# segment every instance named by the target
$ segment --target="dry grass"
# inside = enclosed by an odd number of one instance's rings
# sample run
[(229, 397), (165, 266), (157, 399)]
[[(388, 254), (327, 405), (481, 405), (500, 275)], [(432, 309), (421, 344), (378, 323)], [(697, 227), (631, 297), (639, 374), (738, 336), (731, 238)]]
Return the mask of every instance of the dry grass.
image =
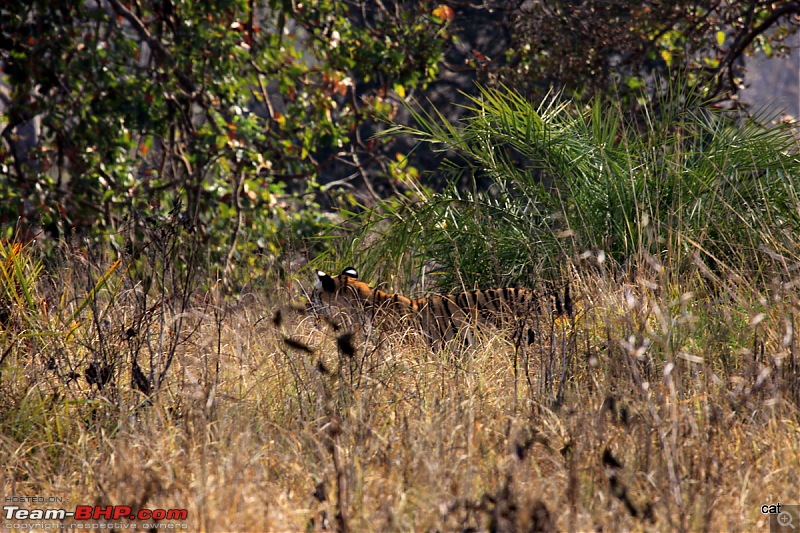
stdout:
[[(290, 309), (286, 295), (241, 296), (236, 305), (216, 305), (212, 296), (183, 311), (183, 332), (167, 381), (150, 403), (130, 386), (130, 338), (114, 333), (134, 317), (133, 293), (118, 292), (107, 316), (110, 331), (102, 341), (90, 320), (71, 339), (4, 334), (16, 344), (1, 368), (0, 464), (2, 496), (65, 496), (67, 509), (79, 504), (128, 505), (134, 508), (187, 508), (190, 530), (291, 531), (342, 529), (361, 531), (666, 530), (749, 531), (767, 526), (759, 507), (764, 503), (796, 503), (800, 469), (800, 421), (794, 317), (798, 304), (791, 288), (759, 291), (742, 285), (711, 295), (700, 295), (701, 285), (678, 287), (656, 269), (630, 282), (611, 282), (607, 276), (584, 274), (573, 285), (582, 310), (574, 323), (557, 323), (555, 332), (544, 331), (515, 383), (513, 348), (501, 338), (491, 336), (468, 353), (431, 352), (422, 343), (387, 337), (376, 331), (358, 332), (352, 357), (339, 348), (331, 326)], [(88, 386), (81, 372), (103, 341), (119, 357), (116, 379), (101, 390)], [(174, 308), (165, 305), (166, 325), (154, 319), (143, 354), (157, 349), (158, 332), (174, 323)], [(52, 356), (73, 362), (80, 377), (68, 381), (47, 367)], [(66, 312), (50, 306), (40, 319), (56, 325)], [(282, 308), (280, 327), (273, 323), (273, 309)], [(147, 371), (148, 357), (138, 361)]]

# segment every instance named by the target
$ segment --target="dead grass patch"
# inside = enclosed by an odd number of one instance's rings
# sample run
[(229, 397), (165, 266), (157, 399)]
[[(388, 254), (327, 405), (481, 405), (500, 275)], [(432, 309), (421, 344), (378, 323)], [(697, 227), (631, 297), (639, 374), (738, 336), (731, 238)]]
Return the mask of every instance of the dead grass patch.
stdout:
[[(364, 330), (351, 337), (352, 353), (337, 340), (343, 333), (292, 309), (281, 295), (269, 301), (249, 296), (236, 305), (199, 306), (181, 311), (189, 336), (182, 338), (166, 383), (149, 398), (131, 387), (125, 339), (114, 337), (120, 356), (115, 382), (100, 390), (80, 375), (69, 379), (47, 367), (51, 356), (86, 362), (93, 343), (39, 343), (32, 359), (29, 341), (17, 338), (18, 347), (1, 368), (5, 404), (0, 421), (0, 458), (3, 496), (61, 496), (70, 505), (126, 505), (139, 508), (187, 508), (192, 530), (289, 531), (339, 529), (355, 531), (546, 530), (750, 530), (767, 526), (759, 507), (765, 503), (794, 503), (800, 465), (800, 425), (794, 317), (798, 305), (793, 293), (710, 295), (673, 286), (656, 277), (623, 283), (588, 275), (574, 285), (581, 309), (577, 319), (543, 333), (515, 377), (513, 345), (490, 334), (474, 350), (432, 352), (421, 341)], [(111, 324), (126, 324), (133, 312), (120, 303), (107, 316)], [(284, 309), (280, 321), (272, 319), (276, 307)]]

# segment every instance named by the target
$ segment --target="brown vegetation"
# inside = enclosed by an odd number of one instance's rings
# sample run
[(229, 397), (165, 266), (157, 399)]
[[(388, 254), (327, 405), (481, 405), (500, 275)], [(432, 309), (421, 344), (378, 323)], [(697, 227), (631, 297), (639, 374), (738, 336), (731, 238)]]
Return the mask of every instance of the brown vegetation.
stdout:
[[(728, 291), (701, 296), (699, 281), (693, 293), (670, 282), (663, 270), (656, 267), (630, 282), (612, 282), (606, 274), (582, 274), (572, 285), (580, 311), (574, 321), (559, 319), (519, 361), (516, 380), (514, 349), (503, 337), (488, 331), (481, 345), (467, 353), (431, 352), (424, 344), (366, 327), (350, 335), (291, 307), (287, 294), (242, 295), (236, 304), (222, 304), (211, 294), (183, 312), (183, 332), (168, 379), (147, 398), (131, 368), (129, 344), (150, 329), (115, 331), (136, 315), (132, 296), (121, 290), (103, 318), (111, 325), (103, 341), (90, 321), (73, 323), (69, 338), (3, 334), (14, 343), (1, 367), (0, 454), (3, 496), (63, 496), (67, 510), (77, 505), (127, 505), (133, 508), (187, 508), (190, 530), (291, 531), (332, 529), (398, 531), (697, 530), (752, 530), (768, 524), (759, 507), (765, 503), (794, 503), (800, 470), (797, 359), (793, 318), (798, 304), (791, 285), (760, 289), (730, 282)], [(110, 379), (92, 381), (83, 372), (102, 343), (118, 356)], [(59, 324), (71, 304), (66, 296), (57, 307), (40, 308), (39, 323)], [(78, 375), (62, 376), (47, 364), (53, 358), (74, 363)], [(161, 327), (174, 327), (177, 319), (167, 301)], [(149, 373), (149, 357), (138, 357), (139, 381)], [(143, 341), (156, 345), (157, 335)]]

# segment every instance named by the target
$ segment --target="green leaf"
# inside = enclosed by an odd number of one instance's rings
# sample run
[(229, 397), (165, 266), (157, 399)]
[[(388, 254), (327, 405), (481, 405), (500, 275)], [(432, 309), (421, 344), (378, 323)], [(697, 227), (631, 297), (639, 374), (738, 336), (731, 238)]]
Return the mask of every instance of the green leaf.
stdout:
[(626, 79), (626, 84), (629, 88), (633, 89), (637, 89), (645, 86), (645, 84), (641, 79), (634, 77), (630, 77)]

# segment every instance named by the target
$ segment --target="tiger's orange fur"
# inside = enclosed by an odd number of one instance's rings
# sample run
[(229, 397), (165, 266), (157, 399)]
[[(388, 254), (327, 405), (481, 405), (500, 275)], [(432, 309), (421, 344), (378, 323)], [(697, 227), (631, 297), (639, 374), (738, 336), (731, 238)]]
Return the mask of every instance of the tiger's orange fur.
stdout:
[[(469, 327), (486, 324), (503, 329), (515, 329), (515, 340), (520, 341), (521, 327), (527, 327), (532, 320), (545, 315), (542, 300), (534, 290), (523, 288), (511, 288), (476, 290), (447, 295), (439, 295), (414, 299), (373, 288), (359, 279), (355, 268), (347, 268), (335, 278), (318, 270), (313, 298), (314, 305), (319, 309), (337, 309), (367, 317), (380, 323), (386, 328), (412, 327), (423, 333), (433, 345), (439, 345), (460, 337), (469, 337)], [(564, 293), (564, 304), (556, 293), (551, 314), (572, 314), (568, 286)]]

